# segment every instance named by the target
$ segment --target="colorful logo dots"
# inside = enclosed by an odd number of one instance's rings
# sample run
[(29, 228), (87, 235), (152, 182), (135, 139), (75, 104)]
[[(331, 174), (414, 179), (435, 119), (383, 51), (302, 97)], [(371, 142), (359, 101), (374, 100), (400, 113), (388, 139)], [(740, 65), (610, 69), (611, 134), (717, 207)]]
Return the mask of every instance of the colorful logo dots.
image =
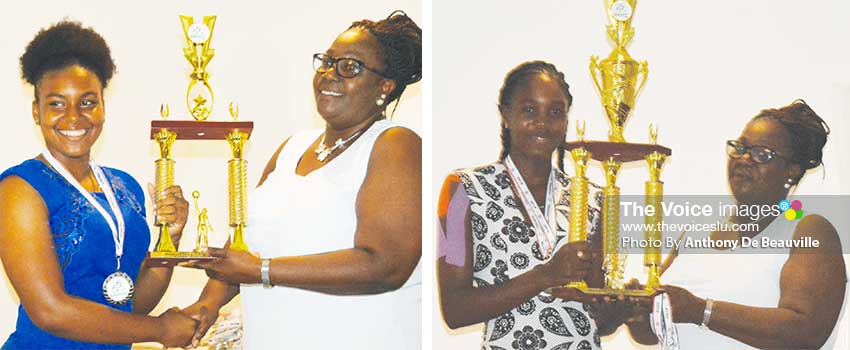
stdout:
[(784, 215), (787, 220), (797, 220), (803, 217), (802, 202), (799, 200), (794, 200), (789, 202), (788, 200), (781, 200), (779, 203), (780, 210), (784, 211)]

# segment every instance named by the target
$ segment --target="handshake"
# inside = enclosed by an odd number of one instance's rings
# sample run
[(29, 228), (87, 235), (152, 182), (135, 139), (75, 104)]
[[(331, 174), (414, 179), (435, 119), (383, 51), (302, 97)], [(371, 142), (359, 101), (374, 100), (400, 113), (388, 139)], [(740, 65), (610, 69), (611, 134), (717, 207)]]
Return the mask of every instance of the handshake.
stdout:
[(165, 347), (175, 347), (194, 348), (198, 346), (200, 341), (217, 319), (219, 314), (219, 308), (207, 305), (200, 300), (199, 301), (182, 310), (176, 307), (172, 307), (157, 317), (161, 328), (160, 336), (158, 342), (162, 343)]

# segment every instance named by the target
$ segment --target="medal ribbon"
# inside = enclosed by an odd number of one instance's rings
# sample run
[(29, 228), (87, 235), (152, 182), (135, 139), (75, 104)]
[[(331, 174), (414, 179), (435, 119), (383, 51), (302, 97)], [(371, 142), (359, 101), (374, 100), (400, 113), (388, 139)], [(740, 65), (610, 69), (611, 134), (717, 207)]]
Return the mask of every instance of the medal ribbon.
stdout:
[(537, 240), (544, 255), (548, 257), (552, 253), (556, 239), (555, 231), (556, 225), (556, 220), (554, 200), (554, 169), (551, 171), (548, 179), (545, 203), (545, 216), (538, 206), (532, 194), (522, 176), (509, 156), (507, 156), (503, 163), (508, 171), (511, 182), (515, 187), (532, 224), (537, 233)]
[(112, 233), (116, 254), (117, 264), (116, 271), (120, 270), (120, 260), (123, 254), (123, 247), (125, 232), (125, 224), (123, 216), (112, 188), (101, 168), (95, 163), (94, 159), (90, 158), (89, 164), (92, 171), (98, 184), (104, 193), (111, 209), (117, 220), (117, 224), (102, 205), (95, 199), (93, 195), (84, 188), (57, 159), (52, 156), (49, 151), (45, 150), (42, 154), (51, 166), (69, 183), (97, 210), (107, 223)]
[(679, 341), (677, 329), (672, 316), (672, 309), (669, 297), (666, 293), (662, 293), (654, 297), (653, 302), (653, 311), (651, 314), (651, 320), (650, 324), (653, 331), (659, 340), (660, 348), (664, 350), (680, 350)]

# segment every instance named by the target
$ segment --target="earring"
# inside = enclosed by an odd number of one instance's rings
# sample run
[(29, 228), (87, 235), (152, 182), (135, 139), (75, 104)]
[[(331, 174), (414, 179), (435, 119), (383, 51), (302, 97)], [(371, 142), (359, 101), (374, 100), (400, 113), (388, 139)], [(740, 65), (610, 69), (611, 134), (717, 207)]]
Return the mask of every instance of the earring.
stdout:
[(793, 182), (793, 179), (790, 178), (789, 177), (784, 185), (785, 190), (786, 189), (789, 189), (791, 186)]
[(376, 101), (376, 105), (380, 106), (384, 105), (386, 97), (387, 97), (386, 94), (381, 94), (381, 95)]

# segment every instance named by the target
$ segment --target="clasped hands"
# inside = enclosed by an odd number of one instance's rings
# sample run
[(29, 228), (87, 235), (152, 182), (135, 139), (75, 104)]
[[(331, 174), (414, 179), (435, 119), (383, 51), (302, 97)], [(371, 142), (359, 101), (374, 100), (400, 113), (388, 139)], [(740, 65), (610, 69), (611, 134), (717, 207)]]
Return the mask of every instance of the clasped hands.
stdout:
[[(638, 297), (621, 295), (616, 297), (587, 295), (574, 288), (556, 288), (552, 296), (567, 300), (571, 300), (589, 304), (595, 317), (603, 318), (619, 324), (646, 321), (652, 309), (653, 296), (645, 297)], [(562, 286), (574, 281), (581, 281), (590, 276), (589, 272), (593, 261), (600, 258), (590, 244), (586, 242), (573, 242), (561, 246), (555, 253), (550, 260), (540, 266), (542, 274), (547, 286), (553, 287)], [(684, 288), (670, 285), (664, 285), (656, 289), (657, 293), (667, 293), (670, 299), (673, 322), (701, 324), (706, 301), (694, 295)], [(632, 290), (641, 290), (646, 288), (636, 279), (632, 279), (624, 288)]]
[[(197, 346), (200, 341), (217, 319), (219, 315), (219, 309), (224, 305), (218, 305), (203, 299), (203, 295), (198, 301), (182, 310), (175, 307), (168, 310), (158, 317), (164, 323), (163, 335), (160, 342), (167, 347), (177, 346), (193, 348)], [(247, 252), (231, 250), (229, 241), (224, 248), (208, 248), (208, 253), (216, 259), (190, 262), (180, 264), (181, 266), (205, 270), (209, 277), (229, 284), (254, 283), (260, 283), (261, 279), (260, 272), (261, 260), (257, 256)]]
[[(701, 324), (703, 313), (705, 308), (706, 300), (698, 297), (682, 287), (670, 285), (663, 285), (655, 289), (656, 293), (650, 296), (628, 296), (624, 295), (614, 296), (608, 296), (588, 295), (574, 289), (566, 290), (556, 296), (589, 304), (594, 318), (601, 318), (616, 325), (648, 322), (653, 306), (654, 297), (659, 294), (664, 293), (668, 295), (671, 307), (672, 318), (674, 323), (684, 323)], [(636, 279), (632, 279), (623, 287), (628, 290), (642, 290), (646, 287)]]

